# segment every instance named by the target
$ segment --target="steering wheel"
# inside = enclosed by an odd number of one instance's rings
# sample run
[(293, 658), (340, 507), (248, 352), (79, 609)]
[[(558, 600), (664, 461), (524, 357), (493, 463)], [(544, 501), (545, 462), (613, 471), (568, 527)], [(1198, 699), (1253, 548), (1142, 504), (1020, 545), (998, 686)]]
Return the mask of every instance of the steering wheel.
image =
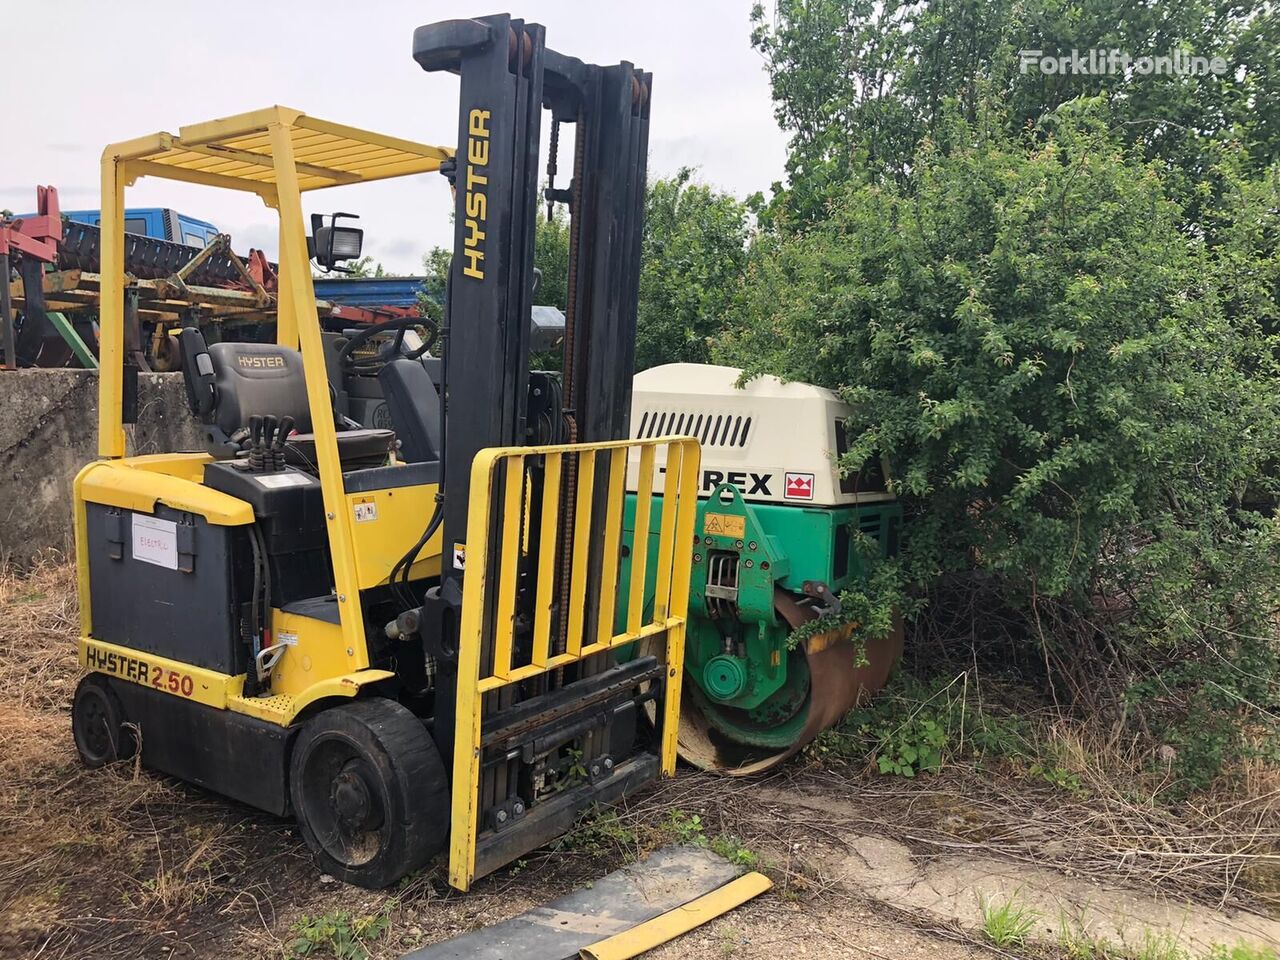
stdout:
[[(354, 369), (378, 367), (385, 364), (393, 357), (404, 357), (411, 360), (419, 360), (436, 343), (439, 333), (438, 325), (426, 317), (401, 317), (380, 322), (361, 329), (346, 342), (339, 352), (338, 358), (344, 367)], [(396, 330), (397, 334), (387, 357), (381, 349), (373, 357), (355, 358), (354, 352), (375, 336), (390, 330)], [(430, 330), (422, 345), (404, 353), (402, 349), (405, 332), (416, 326), (425, 326)]]

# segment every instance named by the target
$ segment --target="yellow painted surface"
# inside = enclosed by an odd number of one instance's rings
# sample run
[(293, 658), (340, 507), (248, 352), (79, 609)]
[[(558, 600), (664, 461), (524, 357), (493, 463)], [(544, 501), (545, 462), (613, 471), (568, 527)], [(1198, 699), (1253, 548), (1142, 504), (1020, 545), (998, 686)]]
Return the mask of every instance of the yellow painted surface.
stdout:
[(224, 493), (208, 488), (193, 480), (158, 471), (159, 461), (155, 460), (145, 467), (136, 466), (129, 459), (96, 461), (83, 468), (76, 480), (77, 500), (152, 514), (157, 503), (203, 516), (213, 525), (233, 526), (252, 523), (254, 519), (251, 504)]
[[(392, 568), (418, 540), (435, 510), (436, 484), (370, 491), (345, 495), (351, 526), (357, 578), (360, 589), (366, 589), (386, 583)], [(442, 528), (421, 549), (411, 571), (411, 580), (439, 575), (442, 535)]]
[(773, 883), (761, 873), (750, 872), (701, 897), (623, 932), (582, 949), (580, 953), (581, 960), (628, 960), (669, 941), (722, 915), (770, 889)]
[(82, 667), (143, 686), (219, 709), (226, 708), (230, 686), (238, 695), (242, 679), (118, 645), (103, 642), (90, 637), (81, 637), (79, 644), (79, 662)]
[[(648, 439), (537, 447), (494, 448), (483, 450), (473, 459), (466, 538), (467, 555), (460, 628), (451, 811), (450, 884), (465, 891), (474, 879), (483, 694), (609, 649), (662, 633), (666, 640), (667, 688), (663, 718), (661, 759), (664, 775), (674, 775), (687, 596), (692, 556), (690, 545), (696, 516), (700, 458), (698, 442), (692, 438), (665, 437)], [(663, 487), (663, 534), (660, 538), (657, 592), (662, 601), (652, 618), (630, 618), (626, 629), (615, 635), (610, 627), (595, 638), (582, 637), (586, 617), (586, 546), (590, 540), (597, 463), (613, 463), (605, 506), (606, 542), (617, 544), (612, 524), (620, 524), (624, 484), (620, 481), (628, 450), (637, 446), (652, 478), (655, 446), (665, 446), (668, 470)], [(489, 540), (498, 516), (502, 525), (501, 544), (520, 545), (522, 532), (531, 528), (523, 493), (524, 461), (543, 456), (551, 490), (558, 490), (562, 458), (578, 456), (578, 484), (574, 505), (574, 548), (572, 552), (567, 651), (554, 656), (548, 653), (551, 583), (545, 561), (540, 567), (532, 662), (514, 665), (510, 659), (513, 644), (510, 599), (498, 595), (492, 640), (497, 664), (488, 674), (481, 671), (485, 611), (492, 590), (515, 591), (511, 551), (504, 548), (495, 585), (489, 581)], [(552, 554), (557, 524), (545, 509), (559, 498), (544, 496), (544, 512), (539, 519), (540, 543), (531, 546), (544, 559)], [(508, 481), (497, 490), (494, 479), (505, 462)]]
[(271, 696), (243, 697), (244, 675), (227, 675), (156, 655), (82, 636), (79, 642), (78, 658), (81, 667), (216, 709), (227, 709), (286, 727), (309, 705), (324, 699), (355, 697), (365, 685), (392, 678), (395, 674), (384, 670), (367, 670), (352, 674), (339, 674), (320, 679), (294, 693), (273, 692)]
[(326, 525), (344, 642), (339, 648), (346, 658), (346, 672), (356, 672), (369, 666), (351, 530), (352, 524), (345, 499), (321, 335), (316, 318), (315, 296), (306, 245), (306, 232), (295, 165), (293, 132), (285, 122), (270, 122), (267, 131), (278, 193), (281, 228), (280, 285), (289, 285), (289, 299), (303, 360), (307, 396), (315, 440), (315, 451), (326, 516)]

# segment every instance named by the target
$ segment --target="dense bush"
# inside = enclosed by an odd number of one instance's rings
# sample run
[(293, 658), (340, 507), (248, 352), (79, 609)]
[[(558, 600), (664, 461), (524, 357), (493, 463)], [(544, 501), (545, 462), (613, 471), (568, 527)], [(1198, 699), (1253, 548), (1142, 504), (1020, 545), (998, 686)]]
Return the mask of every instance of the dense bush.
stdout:
[(1273, 185), (1242, 182), (1229, 167), (1214, 172), (1230, 189), (1230, 203), (1217, 211), (1214, 242), (1190, 230), (1163, 163), (1144, 159), (1112, 132), (1108, 102), (1101, 99), (1068, 103), (1016, 136), (1005, 123), (948, 119), (944, 151), (926, 140), (902, 179), (852, 178), (831, 195), (826, 217), (801, 230), (773, 233), (757, 243), (743, 293), (742, 324), (723, 351), (752, 373), (769, 372), (834, 387), (857, 408), (846, 467), (882, 451), (889, 456), (911, 517), (893, 586), (863, 604), (931, 604), (934, 617), (959, 593), (970, 622), (948, 621), (952, 639), (997, 635), (1023, 650), (1055, 699), (1103, 710), (1176, 748), (1189, 783), (1204, 783), (1272, 717), (1280, 674), (1273, 621), (1280, 580), (1280, 535), (1271, 511), (1280, 391), (1273, 338), (1277, 196)]

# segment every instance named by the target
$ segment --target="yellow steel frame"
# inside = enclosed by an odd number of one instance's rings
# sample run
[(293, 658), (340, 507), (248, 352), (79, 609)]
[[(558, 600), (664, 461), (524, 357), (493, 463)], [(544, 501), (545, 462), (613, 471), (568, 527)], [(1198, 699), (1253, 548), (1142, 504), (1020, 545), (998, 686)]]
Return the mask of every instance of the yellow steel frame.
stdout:
[[(700, 446), (693, 438), (661, 438), (536, 447), (482, 449), (473, 462), (469, 500), (462, 615), (460, 624), (451, 826), (450, 883), (465, 891), (474, 878), (481, 751), (482, 706), (484, 694), (641, 638), (665, 634), (667, 670), (661, 732), (661, 760), (663, 775), (674, 776), (686, 616), (700, 465)], [(647, 510), (653, 495), (654, 456), (657, 446), (667, 447), (654, 612), (647, 621), (642, 614), (646, 553), (641, 549), (632, 562), (627, 623), (621, 633), (614, 633), (615, 598), (628, 454), (638, 448), (642, 466), (636, 504)], [(546, 471), (538, 540), (538, 576), (530, 662), (514, 664), (514, 614), (519, 560), (531, 522), (526, 504), (526, 462), (541, 457)], [(578, 476), (574, 516), (567, 650), (553, 655), (550, 648), (553, 584), (558, 546), (559, 492), (565, 457), (576, 457)], [(605, 500), (599, 627), (594, 638), (583, 638), (590, 537), (601, 526), (593, 517), (597, 467), (608, 461), (608, 488)], [(497, 527), (501, 545), (496, 586), (488, 582), (490, 538)], [(484, 664), (485, 619), (492, 600), (496, 613), (491, 626), (492, 666)], [(506, 466), (500, 492), (494, 490), (501, 466)]]
[[(161, 132), (106, 147), (101, 160), (101, 216), (99, 453), (102, 458), (125, 458), (126, 442), (122, 420), (124, 333), (124, 190), (142, 176), (152, 176), (254, 193), (279, 214), (280, 288), (277, 297), (277, 343), (301, 349), (338, 597), (346, 673), (368, 668), (351, 515), (343, 488), (316, 307), (300, 195), (302, 191), (434, 171), (455, 152), (321, 120), (292, 109), (275, 106), (222, 119), (181, 127), (177, 135)], [(81, 563), (81, 611), (88, 611), (87, 572)], [(88, 614), (82, 614), (86, 635)]]

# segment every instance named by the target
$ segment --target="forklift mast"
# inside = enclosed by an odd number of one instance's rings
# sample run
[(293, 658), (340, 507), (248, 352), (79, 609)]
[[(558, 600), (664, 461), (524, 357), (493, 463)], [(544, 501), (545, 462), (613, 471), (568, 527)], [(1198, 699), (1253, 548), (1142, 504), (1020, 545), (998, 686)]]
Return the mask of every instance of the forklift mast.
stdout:
[[(469, 859), (480, 874), (566, 830), (579, 810), (653, 778), (660, 750), (636, 755), (637, 711), (645, 696), (663, 698), (678, 690), (678, 680), (649, 657), (619, 664), (612, 644), (620, 546), (611, 504), (620, 504), (627, 456), (624, 448), (557, 453), (551, 446), (625, 441), (628, 436), (652, 76), (625, 62), (610, 66), (589, 64), (547, 48), (543, 26), (497, 15), (425, 25), (414, 33), (414, 59), (426, 70), (460, 75), (458, 146), (452, 177), (455, 190), (455, 238), (446, 301), (443, 389), (446, 407), (442, 481), (443, 544), (440, 583), (429, 590), (417, 620), (426, 651), (436, 662), (436, 742), (458, 785), (475, 781), (474, 808), (454, 810), (454, 870)], [(560, 375), (530, 370), (535, 224), (541, 206), (539, 153), (544, 109), (552, 125), (546, 201), (568, 206), (570, 244)], [(570, 756), (590, 785), (526, 818), (516, 836), (505, 830), (544, 794), (544, 778)], [(519, 662), (566, 664), (480, 693), (483, 709), (470, 707), (474, 675), (503, 674), (514, 653)], [(566, 190), (554, 188), (560, 125), (573, 125), (572, 175)], [(482, 472), (488, 450), (545, 449), (543, 456), (511, 454)], [(498, 520), (479, 528), (493, 490), (505, 490)], [(461, 823), (492, 831), (473, 850)], [(662, 737), (672, 736), (679, 695), (670, 704)], [(511, 597), (487, 585), (512, 584)], [(642, 453), (652, 476), (653, 450)], [(492, 745), (510, 743), (505, 756)]]
[[(424, 618), (425, 630), (439, 629), (439, 642), (448, 650), (454, 643), (462, 600), (472, 463), (482, 448), (619, 439), (628, 436), (652, 76), (625, 62), (612, 66), (591, 65), (546, 47), (544, 26), (499, 15), (425, 25), (414, 33), (414, 58), (425, 70), (457, 73), (461, 80), (455, 194), (455, 238), (449, 283), (446, 357), (447, 425), (444, 460), (444, 564), (432, 616)], [(570, 242), (562, 373), (549, 436), (541, 418), (530, 418), (530, 318), (534, 288), (534, 231), (539, 209), (539, 153), (544, 109), (551, 111), (553, 151), (561, 124), (573, 124), (573, 169), (567, 190), (548, 189), (548, 201), (568, 202)], [(575, 479), (570, 461), (563, 500), (571, 504)], [(556, 388), (537, 376), (537, 401)], [(563, 649), (565, 618), (561, 616), (559, 649)], [(573, 532), (566, 523), (561, 533), (569, 544)], [(453, 744), (439, 743), (446, 758)], [(554, 152), (547, 170), (554, 177)], [(558, 564), (567, 575), (567, 556)]]

